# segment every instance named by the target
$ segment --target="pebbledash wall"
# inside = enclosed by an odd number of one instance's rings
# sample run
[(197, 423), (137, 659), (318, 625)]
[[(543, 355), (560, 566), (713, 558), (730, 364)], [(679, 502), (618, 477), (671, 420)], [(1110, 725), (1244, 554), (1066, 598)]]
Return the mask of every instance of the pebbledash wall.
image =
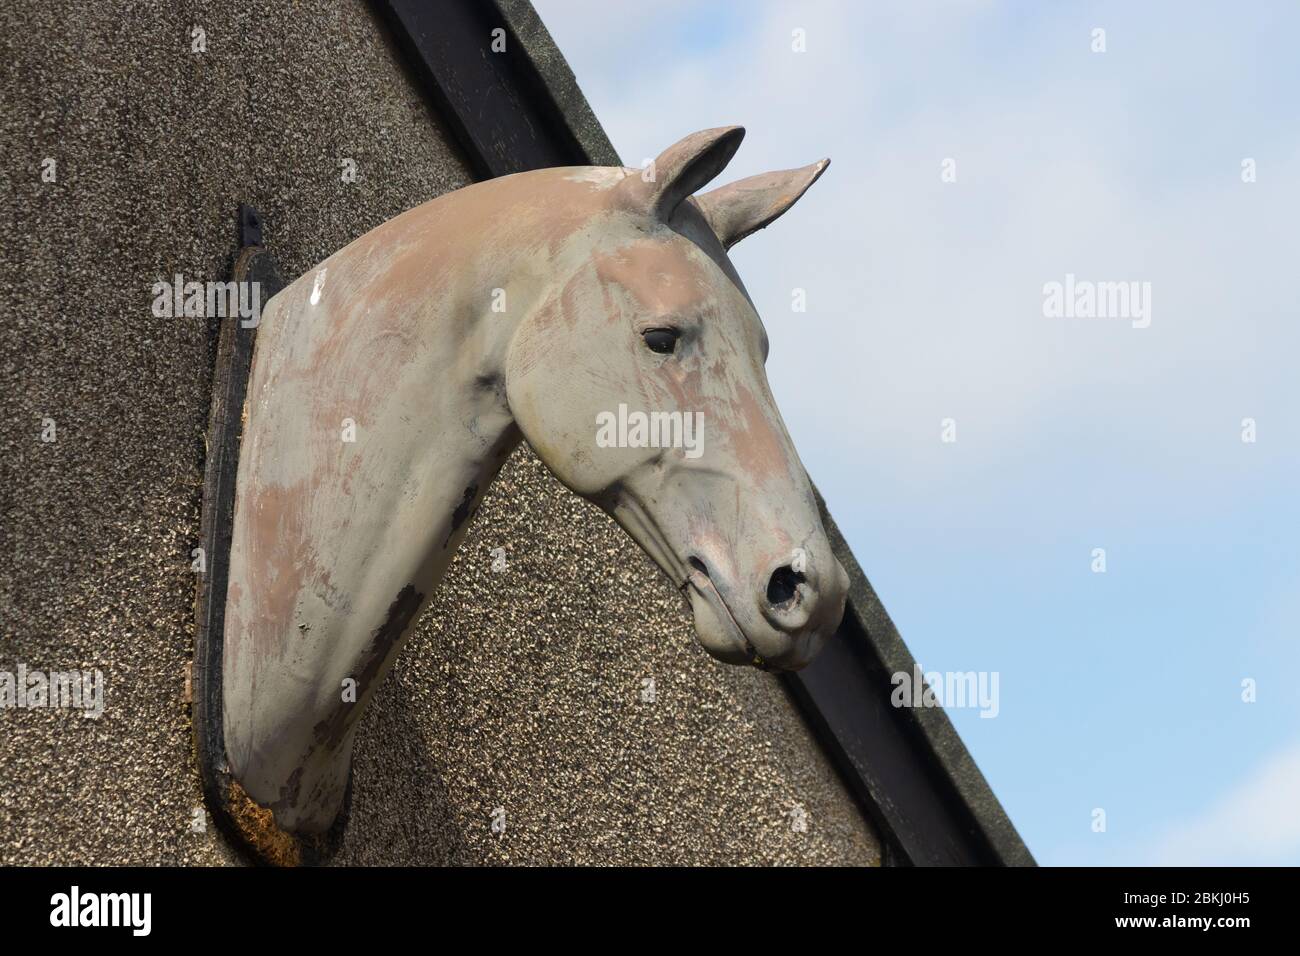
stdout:
[[(41, 0), (10, 0), (0, 7), (0, 112), (6, 223), (0, 286), (7, 318), (0, 325), (0, 538), (0, 671), (102, 669), (106, 710), (99, 721), (45, 708), (0, 710), (0, 863), (240, 863), (203, 816), (184, 679), (195, 633), (190, 549), (196, 546), (216, 325), (197, 319), (156, 319), (150, 310), (155, 281), (225, 279), (234, 246), (237, 203), (256, 205), (282, 272), (290, 279), (386, 219), (472, 179), (445, 128), (415, 88), (384, 25), (362, 1), (86, 4), (71, 13)], [(364, 721), (357, 748), (353, 812), (339, 863), (878, 863), (879, 842), (775, 677), (714, 663), (697, 645), (681, 595), (608, 518), (561, 487), (524, 447), (507, 464), (433, 602)], [(342, 160), (356, 161), (356, 182), (342, 182)], [(207, 52), (192, 53), (194, 26), (202, 27)], [(505, 808), (505, 832), (491, 829), (495, 809)], [(42, 441), (43, 420), (54, 420), (56, 441)], [(506, 570), (493, 571), (495, 548), (505, 549)], [(52, 158), (56, 181), (42, 180)]]

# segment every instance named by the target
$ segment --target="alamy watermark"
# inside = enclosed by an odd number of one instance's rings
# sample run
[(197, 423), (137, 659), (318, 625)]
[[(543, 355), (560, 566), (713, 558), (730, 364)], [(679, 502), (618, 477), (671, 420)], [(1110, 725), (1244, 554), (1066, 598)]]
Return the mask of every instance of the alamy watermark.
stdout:
[(980, 718), (995, 718), (999, 712), (999, 672), (927, 672), (923, 675), (918, 665), (914, 664), (912, 672), (895, 672), (890, 679), (894, 687), (890, 700), (893, 707), (913, 707), (980, 708)]
[(1064, 282), (1050, 281), (1043, 285), (1043, 315), (1049, 318), (1109, 318), (1130, 319), (1133, 328), (1147, 328), (1151, 323), (1151, 283), (1147, 281), (1104, 281), (1078, 280), (1073, 273), (1067, 273)]
[(163, 280), (154, 283), (151, 290), (154, 297), (152, 313), (157, 318), (239, 318), (244, 329), (258, 328), (261, 317), (261, 298), (259, 282), (212, 281), (202, 282), (195, 281), (185, 282), (182, 274), (176, 274), (171, 282)]
[(152, 894), (147, 892), (113, 893), (82, 892), (76, 884), (66, 893), (55, 893), (50, 900), (51, 910), (49, 921), (51, 926), (68, 928), (87, 927), (115, 927), (130, 928), (134, 937), (148, 936), (151, 931), (151, 914)]
[(621, 403), (616, 412), (604, 411), (597, 414), (595, 420), (597, 426), (596, 443), (599, 448), (683, 448), (687, 459), (698, 459), (703, 451), (703, 412), (657, 412), (629, 411), (628, 405)]
[(84, 718), (99, 719), (104, 711), (104, 678), (101, 670), (85, 671), (45, 671), (27, 668), (26, 664), (19, 663), (15, 672), (0, 670), (0, 709), (64, 709), (79, 710)]

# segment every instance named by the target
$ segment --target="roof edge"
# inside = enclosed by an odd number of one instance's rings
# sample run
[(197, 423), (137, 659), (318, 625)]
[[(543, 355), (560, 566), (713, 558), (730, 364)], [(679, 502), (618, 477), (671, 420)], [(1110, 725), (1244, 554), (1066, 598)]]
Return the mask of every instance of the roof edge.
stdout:
[(579, 86), (575, 75), (529, 0), (493, 0), (503, 20), (522, 48), (569, 133), (585, 153), (592, 165), (615, 166), (624, 165)]
[[(944, 708), (917, 707), (908, 709), (935, 762), (947, 777), (996, 856), (1005, 866), (1036, 866), (1034, 858), (957, 732)], [(917, 667), (917, 662), (866, 576), (820, 494), (814, 487), (822, 512), (823, 522), (833, 551), (847, 572), (850, 582), (849, 601), (845, 612), (853, 615), (889, 672), (911, 674)]]

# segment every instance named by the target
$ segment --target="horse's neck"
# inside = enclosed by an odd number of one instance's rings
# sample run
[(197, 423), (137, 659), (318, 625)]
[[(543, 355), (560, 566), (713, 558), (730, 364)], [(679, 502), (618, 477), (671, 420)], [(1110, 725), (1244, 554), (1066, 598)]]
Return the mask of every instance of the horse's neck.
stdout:
[[(457, 418), (454, 407), (448, 415), (439, 417), (439, 429), (431, 439), (428, 466), (419, 470), (419, 480), (432, 486), (433, 507), (431, 544), (435, 546), (431, 554), (433, 566), (427, 573), (426, 582), (430, 589), (436, 587), (464, 537), (469, 524), (489, 486), (522, 437), (509, 414), (482, 401), (471, 401), (463, 407), (470, 417)], [(464, 383), (464, 388), (471, 393), (477, 388), (474, 383)]]
[[(427, 596), (444, 572), (481, 497), (520, 438), (505, 398), (504, 359), (516, 325), (531, 307), (535, 284), (515, 281), (520, 253), (486, 244), (475, 232), (486, 227), (463, 202), (447, 197), (408, 212), (370, 232), (309, 271), (272, 300), (260, 331), (249, 403), (255, 403), (248, 471), (249, 484), (311, 489), (311, 500), (303, 502), (304, 548), (318, 552), (357, 600), (373, 586), (387, 589), (394, 574)], [(505, 289), (505, 310), (494, 312), (495, 289)]]
[[(387, 267), (374, 277), (372, 292), (394, 282), (405, 283), (390, 317), (400, 328), (393, 333), (412, 343), (414, 358), (404, 366), (395, 383), (402, 396), (391, 402), (382, 427), (393, 432), (393, 445), (406, 444), (404, 486), (423, 488), (427, 506), (429, 560), (418, 573), (429, 590), (435, 587), (454, 555), (484, 494), (521, 437), (509, 410), (505, 393), (505, 356), (516, 325), (532, 306), (527, 292), (511, 288), (516, 265), (498, 249), (484, 249), (455, 213), (438, 216), (435, 205), (429, 212), (427, 225), (404, 230), (416, 236), (414, 248), (399, 233)], [(454, 244), (428, 241), (428, 229), (455, 239)], [(418, 278), (403, 275), (412, 258), (418, 263)], [(494, 312), (499, 290), (505, 292), (507, 308)], [(415, 303), (415, 312), (403, 308), (400, 302)]]
[(372, 282), (375, 290), (400, 289), (397, 298), (424, 303), (428, 314), (417, 314), (415, 324), (426, 335), (427, 358), (416, 371), (415, 380), (425, 384), (427, 397), (437, 402), (435, 421), (438, 432), (429, 445), (432, 455), (417, 472), (439, 491), (438, 578), (449, 562), (482, 495), (521, 437), (507, 406), (505, 391), (505, 358), (517, 325), (555, 293), (557, 276), (589, 255), (588, 243), (573, 241), (601, 207), (591, 183), (618, 182), (623, 171), (547, 169), (502, 178), (461, 190), (405, 214), (358, 241), (373, 244), (365, 256), (386, 262)]
[[(553, 293), (557, 269), (562, 269), (555, 250), (592, 214), (590, 183), (566, 170), (540, 170), (475, 185), (414, 209), (358, 240), (353, 262), (362, 263), (365, 299), (374, 304), (373, 315), (388, 304), (383, 323), (395, 323), (391, 334), (411, 340), (418, 357), (401, 375), (411, 386), (407, 405), (397, 407), (398, 415), (422, 415), (434, 431), (418, 443), (427, 457), (407, 464), (437, 499), (432, 505), (436, 521), (435, 578), (447, 567), (482, 496), (521, 437), (508, 408), (505, 391), (505, 361), (516, 326)], [(538, 194), (554, 195), (553, 202), (538, 204)], [(373, 337), (386, 335), (386, 327), (364, 332)]]
[[(249, 417), (240, 459), (226, 618), (225, 731), (232, 771), (256, 801), (277, 804), (277, 821), (289, 828), (327, 826), (343, 796), (355, 723), (381, 681), (410, 625), (448, 567), (490, 482), (520, 438), (505, 397), (505, 360), (517, 324), (549, 294), (554, 273), (545, 236), (529, 245), (518, 237), (540, 234), (535, 181), (510, 176), (421, 206), (371, 231), (274, 296), (262, 318), (249, 386)], [(340, 701), (339, 688), (352, 680), (360, 695), (355, 704)], [(546, 207), (573, 216), (574, 203), (557, 201)]]

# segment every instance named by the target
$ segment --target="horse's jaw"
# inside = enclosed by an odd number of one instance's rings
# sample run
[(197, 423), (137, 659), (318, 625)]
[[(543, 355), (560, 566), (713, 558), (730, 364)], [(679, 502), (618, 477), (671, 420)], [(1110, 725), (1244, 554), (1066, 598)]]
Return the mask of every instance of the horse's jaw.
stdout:
[(615, 494), (592, 496), (679, 588), (689, 601), (697, 640), (712, 657), (730, 665), (749, 665), (764, 670), (799, 670), (811, 663), (842, 618), (848, 576), (829, 552), (829, 545), (819, 527), (814, 535), (824, 547), (814, 549), (830, 561), (822, 576), (824, 593), (813, 615), (800, 614), (797, 627), (786, 631), (744, 605), (744, 591), (733, 572), (725, 570), (719, 561), (706, 562), (699, 557), (715, 550), (710, 539), (717, 537), (708, 533), (691, 544), (689, 531), (675, 521), (681, 514), (660, 516), (625, 485)]
[(762, 668), (765, 663), (741, 630), (707, 573), (698, 568), (692, 570), (685, 587), (692, 611), (697, 639), (709, 654), (726, 663), (740, 665), (749, 664)]

